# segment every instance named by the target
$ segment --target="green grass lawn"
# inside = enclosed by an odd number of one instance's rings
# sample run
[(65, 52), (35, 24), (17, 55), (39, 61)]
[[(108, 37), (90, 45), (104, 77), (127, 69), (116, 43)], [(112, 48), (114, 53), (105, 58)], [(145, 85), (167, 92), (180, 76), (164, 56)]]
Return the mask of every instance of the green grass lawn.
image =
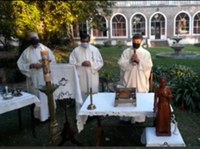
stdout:
[[(163, 66), (168, 67), (173, 65), (174, 64), (182, 65), (190, 67), (193, 69), (198, 70), (200, 69), (200, 60), (198, 59), (178, 59), (160, 58), (156, 58), (156, 54), (161, 53), (172, 53), (174, 52), (173, 49), (172, 49), (168, 47), (164, 48), (163, 47), (159, 48), (148, 48), (148, 49), (151, 54), (154, 67), (155, 66)], [(101, 71), (108, 71), (112, 70), (112, 72), (116, 72), (119, 73), (119, 68), (117, 62), (121, 54), (124, 49), (122, 49), (114, 47), (103, 47), (105, 48), (101, 48), (100, 51), (104, 60), (104, 66)], [(182, 48), (182, 53), (193, 53), (200, 54), (200, 47), (196, 47), (191, 45), (187, 45), (183, 50)]]

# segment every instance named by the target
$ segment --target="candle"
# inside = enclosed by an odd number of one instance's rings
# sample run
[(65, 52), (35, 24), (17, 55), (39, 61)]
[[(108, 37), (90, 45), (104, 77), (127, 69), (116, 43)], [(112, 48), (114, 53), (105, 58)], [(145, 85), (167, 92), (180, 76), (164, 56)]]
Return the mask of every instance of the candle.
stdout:
[(8, 86), (5, 86), (5, 91), (7, 95), (8, 93)]
[(48, 59), (48, 52), (49, 54), (48, 50), (41, 49), (43, 50), (40, 51), (42, 59)]
[(41, 50), (41, 55), (48, 55), (48, 50)]
[(90, 88), (92, 88), (92, 69), (89, 67), (87, 68), (86, 69), (87, 75), (86, 73), (87, 77), (87, 83), (88, 93), (90, 93)]

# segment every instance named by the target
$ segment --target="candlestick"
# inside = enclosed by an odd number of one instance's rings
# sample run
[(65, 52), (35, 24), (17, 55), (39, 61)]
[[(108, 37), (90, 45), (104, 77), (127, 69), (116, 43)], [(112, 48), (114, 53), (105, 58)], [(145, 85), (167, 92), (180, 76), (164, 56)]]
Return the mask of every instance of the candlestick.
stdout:
[(89, 104), (87, 108), (88, 110), (92, 110), (96, 109), (96, 107), (93, 103), (93, 99), (92, 96), (93, 96), (92, 92), (92, 88), (90, 88), (90, 106)]
[(61, 133), (59, 128), (58, 125), (56, 117), (56, 113), (54, 105), (53, 93), (57, 87), (52, 84), (51, 83), (51, 78), (50, 63), (51, 59), (50, 61), (48, 55), (49, 52), (46, 50), (42, 50), (40, 51), (42, 60), (41, 61), (43, 65), (43, 71), (44, 79), (46, 83), (46, 86), (42, 86), (39, 90), (47, 95), (48, 101), (48, 105), (50, 117), (50, 125), (51, 129), (50, 130), (52, 142), (53, 144), (58, 145), (61, 141)]
[(90, 88), (90, 100), (91, 104), (93, 104), (93, 100), (92, 102), (93, 99), (92, 94), (92, 88)]

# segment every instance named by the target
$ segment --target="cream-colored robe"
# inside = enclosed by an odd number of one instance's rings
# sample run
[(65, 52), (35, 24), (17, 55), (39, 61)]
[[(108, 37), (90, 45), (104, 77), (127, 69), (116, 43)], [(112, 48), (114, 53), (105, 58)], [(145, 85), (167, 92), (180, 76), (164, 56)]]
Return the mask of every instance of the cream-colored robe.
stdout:
[[(134, 87), (136, 88), (136, 92), (148, 92), (149, 90), (149, 79), (152, 67), (153, 66), (151, 56), (149, 52), (150, 51), (145, 50), (144, 48), (140, 47), (136, 50), (136, 54), (137, 54), (140, 61), (139, 64), (134, 64), (130, 63), (131, 56), (132, 56), (134, 52), (132, 48), (133, 47), (131, 47), (124, 50), (118, 62), (118, 63), (120, 67), (120, 83), (125, 87)], [(146, 116), (142, 115), (131, 120), (134, 122), (141, 122), (145, 121), (145, 117)]]
[(137, 92), (148, 92), (149, 90), (149, 79), (151, 71), (152, 65), (153, 67), (151, 56), (149, 52), (141, 47), (136, 50), (136, 54), (137, 54), (140, 61), (139, 64), (132, 65), (134, 64), (130, 63), (131, 56), (133, 55), (133, 49), (131, 48), (124, 50), (118, 62), (119, 66), (120, 66), (121, 76), (120, 75), (121, 83), (126, 87), (135, 87)]
[(40, 100), (40, 107), (35, 107), (34, 112), (34, 114), (35, 118), (39, 118), (41, 120), (39, 121), (44, 121), (48, 119), (49, 117), (49, 111), (48, 107), (47, 96), (43, 93), (38, 90), (40, 86), (44, 86), (45, 84), (43, 73), (43, 69), (42, 68), (37, 70), (38, 69), (30, 69), (30, 64), (35, 63), (39, 63), (40, 59), (41, 61), (41, 56), (40, 52), (43, 48), (44, 49), (49, 51), (49, 58), (51, 61), (51, 63), (56, 63), (55, 58), (52, 51), (47, 47), (44, 45), (40, 43), (38, 47), (34, 48), (33, 46), (30, 46), (24, 50), (22, 54), (20, 56), (17, 62), (18, 67), (22, 74), (26, 75), (27, 91), (37, 96)]
[[(84, 102), (87, 97), (89, 92), (89, 89), (92, 87), (93, 94), (94, 93), (98, 92), (99, 84), (99, 75), (98, 71), (103, 67), (103, 60), (101, 55), (98, 49), (92, 45), (89, 44), (89, 47), (87, 48), (86, 49), (80, 46), (76, 47), (72, 52), (70, 55), (69, 59), (69, 63), (75, 65), (77, 70), (79, 79), (82, 97), (82, 98)], [(91, 67), (85, 67), (81, 66), (84, 61), (86, 61), (86, 60), (90, 61), (91, 65)]]

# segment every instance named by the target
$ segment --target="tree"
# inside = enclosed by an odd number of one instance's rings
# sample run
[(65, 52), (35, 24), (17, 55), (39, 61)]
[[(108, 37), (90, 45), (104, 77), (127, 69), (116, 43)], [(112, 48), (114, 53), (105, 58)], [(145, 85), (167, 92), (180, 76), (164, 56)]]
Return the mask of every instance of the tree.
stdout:
[(3, 37), (0, 39), (0, 43), (3, 45), (4, 49), (8, 49), (9, 46), (8, 42), (11, 36), (15, 35), (14, 34), (13, 29), (12, 31), (14, 21), (13, 20), (13, 16), (11, 15), (12, 13), (12, 6), (10, 2), (6, 1), (0, 1), (0, 37)]
[[(72, 40), (72, 26), (80, 23), (88, 21), (93, 25), (98, 22), (92, 21), (95, 16), (102, 15), (107, 16), (111, 14), (111, 8), (114, 3), (107, 0), (103, 1), (77, 1), (73, 0), (69, 1), (57, 0), (46, 1), (36, 0), (19, 0), (17, 1), (14, 0), (10, 1), (0, 1), (0, 5), (1, 21), (4, 17), (4, 22), (0, 22), (0, 26), (3, 26), (3, 28), (7, 28), (9, 25), (6, 35), (10, 36), (11, 34), (21, 39), (25, 38), (26, 34), (30, 31), (34, 31), (38, 32), (43, 42), (48, 45), (52, 46), (58, 43), (58, 40), (62, 37), (66, 37)], [(9, 11), (8, 9), (9, 6)]]

